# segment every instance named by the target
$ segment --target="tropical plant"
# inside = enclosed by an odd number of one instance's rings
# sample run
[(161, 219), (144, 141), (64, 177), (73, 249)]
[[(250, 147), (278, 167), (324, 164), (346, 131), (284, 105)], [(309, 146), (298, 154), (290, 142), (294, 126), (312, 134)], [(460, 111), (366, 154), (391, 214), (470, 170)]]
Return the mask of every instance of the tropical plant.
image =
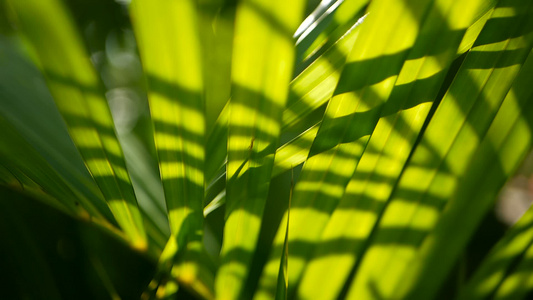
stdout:
[(3, 293), (9, 298), (86, 298), (313, 299), (449, 299), (525, 299), (532, 290), (533, 211), (529, 210), (514, 227), (485, 241), (487, 248), (473, 254), (470, 247), (487, 228), (485, 222), (505, 181), (513, 175), (533, 146), (533, 3), (529, 0), (339, 0), (335, 1), (273, 0), (134, 0), (130, 1), (1, 0), (0, 73), (0, 226)]

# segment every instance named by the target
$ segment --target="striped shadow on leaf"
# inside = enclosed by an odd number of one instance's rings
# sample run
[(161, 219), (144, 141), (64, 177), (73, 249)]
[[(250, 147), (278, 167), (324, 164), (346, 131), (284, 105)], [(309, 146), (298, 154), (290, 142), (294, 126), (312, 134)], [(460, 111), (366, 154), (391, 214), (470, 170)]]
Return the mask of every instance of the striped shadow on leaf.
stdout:
[[(70, 135), (81, 154), (87, 167), (103, 194), (117, 222), (136, 248), (146, 249), (148, 245), (141, 214), (138, 207), (129, 175), (126, 168), (121, 147), (115, 133), (112, 117), (98, 77), (84, 48), (73, 21), (60, 1), (9, 1), (15, 12), (17, 20), (36, 53), (47, 83), (62, 116), (66, 123)], [(48, 22), (47, 15), (55, 15), (54, 22)]]
[[(158, 293), (174, 293), (174, 280), (206, 298), (213, 298), (213, 272), (206, 265), (202, 242), (203, 226), (204, 171), (205, 150), (204, 146), (206, 125), (203, 91), (204, 87), (197, 5), (196, 1), (153, 1), (135, 0), (131, 6), (132, 18), (148, 87), (148, 94), (151, 116), (154, 128), (154, 138), (159, 164), (159, 169), (166, 201), (171, 237), (159, 261), (159, 273), (154, 280), (155, 285), (163, 277), (170, 275), (169, 283), (160, 285)], [(163, 38), (173, 36), (180, 37), (176, 39)]]
[[(237, 299), (242, 291), (259, 233), (261, 219), (267, 195), (276, 148), (279, 138), (281, 123), (281, 114), (287, 100), (288, 88), (294, 62), (294, 53), (292, 35), (299, 23), (303, 9), (303, 1), (296, 0), (286, 1), (259, 1), (252, 0), (240, 2), (237, 7), (234, 46), (232, 65), (232, 97), (229, 104), (228, 159), (226, 170), (227, 181), (225, 234), (221, 252), (222, 263), (217, 275), (216, 284), (217, 297), (221, 299)], [(277, 9), (281, 5), (285, 6), (283, 10)]]
[[(502, 18), (498, 16), (501, 10), (497, 7), (472, 49), (465, 59), (452, 84), (432, 118), (399, 181), (371, 241), (370, 245), (357, 271), (359, 275), (351, 289), (351, 296), (372, 295), (379, 291), (381, 295), (397, 294), (412, 297), (432, 297), (444, 279), (466, 238), (484, 213), (480, 206), (475, 213), (462, 211), (466, 215), (454, 215), (448, 205), (460, 206), (472, 203), (473, 199), (465, 198), (468, 188), (467, 174), (470, 162), (491, 164), (476, 154), (496, 114), (531, 47), (531, 38), (513, 38), (519, 33), (506, 27), (505, 34), (501, 34), (501, 25), (493, 26), (501, 22), (514, 25), (515, 30), (528, 30), (513, 18), (527, 20), (527, 10), (523, 14)], [(461, 232), (446, 238), (439, 235), (442, 231), (433, 231), (442, 226), (455, 226), (464, 219)], [(432, 258), (434, 268), (430, 279), (418, 273), (417, 266), (424, 266), (424, 272), (430, 272), (422, 262)], [(520, 56), (505, 50), (509, 47), (513, 48), (520, 44)], [(439, 243), (446, 243), (446, 250), (436, 248)], [(445, 206), (447, 213), (441, 217), (440, 213)], [(472, 184), (470, 188), (472, 193), (477, 185)], [(409, 242), (401, 245), (402, 239)], [(494, 198), (487, 196), (486, 200)]]
[[(368, 9), (369, 14), (358, 30), (360, 31), (341, 76), (333, 97), (328, 104), (325, 114), (295, 189), (289, 229), (289, 283), (289, 297), (294, 296), (303, 271), (315, 245), (330, 216), (344, 193), (345, 187), (352, 175), (372, 133), (394, 84), (409, 49), (415, 40), (428, 3), (419, 4), (413, 12), (413, 19), (400, 17), (410, 8), (406, 3), (395, 6), (385, 5), (378, 1), (371, 4)], [(259, 298), (268, 298), (272, 293), (270, 281), (275, 277), (274, 272), (275, 262), (279, 260), (282, 233), (280, 229), (276, 238), (271, 258), (265, 269), (258, 294)]]
[[(320, 244), (314, 252), (314, 258), (305, 273), (300, 289), (301, 297), (309, 296), (313, 289), (325, 273), (331, 288), (321, 294), (325, 298), (335, 297), (342, 290), (344, 281), (349, 280), (350, 273), (360, 258), (365, 246), (365, 240), (371, 236), (374, 227), (380, 216), (409, 156), (433, 102), (437, 97), (448, 68), (456, 57), (456, 51), (467, 28), (474, 23), (477, 17), (489, 8), (480, 2), (476, 5), (472, 5), (470, 13), (464, 11), (465, 7), (458, 3), (438, 6), (434, 4), (422, 26), (420, 34), (409, 53), (370, 140), (361, 158), (354, 175), (349, 182), (344, 195), (323, 232)], [(447, 28), (450, 23), (455, 25), (454, 31)], [(337, 255), (327, 255), (333, 252)]]

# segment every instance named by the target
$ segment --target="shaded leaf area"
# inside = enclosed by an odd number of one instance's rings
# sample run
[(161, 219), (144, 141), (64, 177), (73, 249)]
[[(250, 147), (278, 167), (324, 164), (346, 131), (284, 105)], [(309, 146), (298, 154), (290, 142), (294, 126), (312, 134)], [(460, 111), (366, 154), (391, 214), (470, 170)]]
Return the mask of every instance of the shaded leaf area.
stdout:
[[(24, 177), (28, 177), (47, 193), (59, 199), (52, 204), (69, 207), (75, 210), (75, 199), (81, 207), (88, 211), (89, 215), (102, 221), (106, 219), (114, 222), (110, 211), (105, 203), (101, 194), (84, 165), (82, 159), (68, 135), (65, 125), (58, 112), (39, 72), (31, 63), (23, 57), (19, 50), (19, 39), (2, 37), (0, 41), (0, 50), (2, 54), (0, 60), (1, 71), (0, 90), (0, 96), (2, 103), (0, 110), (2, 126), (2, 160), (2, 165), (12, 172), (22, 172)], [(30, 82), (26, 79), (30, 77), (36, 78)], [(36, 164), (42, 167), (35, 168)]]
[[(87, 170), (81, 157), (68, 134), (67, 129), (59, 113), (40, 73), (24, 56), (25, 49), (18, 38), (3, 37), (0, 43), (1, 51), (1, 70), (0, 93), (2, 100), (1, 112), (3, 125), (2, 140), (7, 142), (2, 144), (4, 167), (20, 176), (29, 178), (48, 194), (55, 197), (48, 202), (53, 206), (70, 205), (75, 211), (84, 208), (85, 217), (104, 226), (117, 227), (116, 222), (98, 187)], [(144, 146), (138, 143), (138, 138), (131, 134), (125, 134), (121, 140), (122, 145), (126, 144), (126, 161), (143, 214), (148, 214), (144, 224), (150, 232), (150, 240), (158, 249), (162, 249), (166, 240), (163, 236), (168, 223), (158, 217), (165, 216), (157, 200), (162, 200), (158, 194), (158, 182), (154, 182), (153, 169), (142, 158), (150, 157)], [(60, 79), (66, 84), (77, 86), (72, 80)], [(150, 255), (159, 255), (158, 250)], [(90, 89), (79, 85), (79, 89)], [(127, 148), (132, 144), (136, 146)]]
[[(511, 276), (512, 272), (520, 272), (518, 266), (522, 264), (527, 265), (527, 251), (531, 246), (532, 236), (532, 211), (530, 208), (522, 217), (505, 235), (492, 249), (459, 294), (458, 299), (486, 299), (495, 295), (498, 289), (509, 289), (503, 286), (503, 282)], [(529, 285), (524, 282), (521, 287), (515, 287), (515, 289), (521, 289), (526, 292), (531, 289)], [(502, 292), (497, 293), (502, 294)]]
[[(473, 299), (500, 298), (510, 297), (518, 299), (527, 297), (526, 295), (531, 292), (531, 285), (525, 277), (524, 272), (531, 269), (529, 256), (531, 241), (530, 237), (531, 223), (531, 209), (523, 215), (518, 223), (514, 225), (490, 252), (460, 294), (460, 299), (469, 298)], [(525, 110), (524, 117), (515, 115), (510, 112), (517, 109), (530, 110), (532, 93), (528, 91), (520, 91), (521, 84), (529, 84), (529, 79), (532, 75), (532, 57), (531, 52), (511, 90), (501, 108), (502, 113), (506, 113), (505, 118), (517, 118), (515, 123), (526, 122), (522, 126), (524, 131), (517, 146), (520, 147), (522, 143), (531, 145), (531, 136), (527, 134), (531, 127), (531, 116)], [(503, 115), (498, 121), (503, 125)], [(503, 167), (501, 172), (506, 172)], [(500, 137), (500, 141), (504, 138)]]
[[(231, 55), (233, 48), (233, 36), (235, 17), (235, 12), (237, 1), (231, 0), (198, 0), (199, 28), (203, 58), (204, 93), (205, 98), (206, 120), (206, 133), (211, 132), (218, 117), (230, 98), (231, 90)], [(225, 147), (220, 147), (220, 149), (209, 149), (212, 156), (216, 150), (226, 151)]]
[(531, 245), (521, 258), (517, 265), (506, 277), (499, 287), (494, 295), (494, 299), (507, 299), (511, 298), (516, 299), (529, 299), (532, 294), (533, 287), (530, 275), (533, 265), (533, 251)]
[(3, 297), (11, 299), (116, 299), (117, 295), (123, 299), (138, 299), (143, 291), (143, 286), (147, 285), (155, 269), (154, 261), (148, 260), (144, 254), (135, 251), (125, 242), (85, 221), (73, 218), (35, 200), (34, 196), (4, 187), (0, 187), (0, 237), (2, 242), (0, 246), (0, 265), (2, 265), (1, 285), (3, 290)]

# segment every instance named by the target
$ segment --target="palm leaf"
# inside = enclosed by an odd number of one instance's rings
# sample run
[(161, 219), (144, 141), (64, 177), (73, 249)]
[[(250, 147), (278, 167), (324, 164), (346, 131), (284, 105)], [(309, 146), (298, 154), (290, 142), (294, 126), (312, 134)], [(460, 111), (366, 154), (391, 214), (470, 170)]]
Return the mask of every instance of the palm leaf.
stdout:
[[(460, 185), (467, 191), (464, 179), (459, 186), (459, 178), (466, 178), (469, 162), (478, 148), (528, 52), (530, 46), (521, 49), (521, 55), (517, 55), (501, 50), (511, 46), (514, 42), (522, 44), (523, 38), (513, 39), (512, 31), (506, 31), (505, 35), (495, 34), (501, 30), (499, 26), (490, 26), (489, 22), (477, 41), (477, 46), (467, 55), (450, 88), (438, 108), (397, 185), (390, 201), (358, 271), (361, 276), (356, 278), (352, 290), (353, 296), (364, 295), (375, 295), (377, 290), (382, 295), (403, 293), (408, 291), (410, 276), (416, 273), (414, 264), (423, 256), (423, 248), (417, 249), (421, 245), (436, 245), (432, 239), (438, 235), (435, 226), (451, 221), (456, 225), (461, 217), (453, 215), (439, 220), (439, 213), (446, 204), (446, 199), (454, 199), (455, 205), (466, 205), (474, 200), (457, 200)], [(433, 295), (449, 269), (445, 262), (456, 257), (464, 241), (451, 244), (449, 239), (439, 236), (438, 242), (450, 244), (445, 255), (440, 253), (439, 262), (435, 261), (431, 280), (418, 277), (419, 281), (427, 284), (424, 288), (417, 282), (418, 292), (429, 293), (418, 296), (424, 297)], [(476, 216), (468, 214), (469, 228), (462, 226), (461, 233), (453, 237), (466, 239), (484, 214), (482, 209), (478, 206)], [(492, 50), (499, 54), (496, 58), (481, 54)], [(496, 8), (492, 17), (497, 22), (501, 21)], [(386, 272), (390, 267), (387, 262), (394, 262), (394, 272)], [(520, 62), (516, 65), (507, 61), (512, 57)], [(519, 22), (508, 20), (519, 31)], [(410, 242), (403, 244), (394, 243), (403, 239)], [(374, 284), (377, 275), (382, 286)], [(527, 13), (515, 17), (527, 19)], [(473, 184), (470, 188), (472, 192), (477, 185)], [(476, 155), (476, 163), (482, 159)]]
[[(9, 10), (0, 9), (0, 190), (3, 216), (0, 220), (2, 263), (15, 276), (1, 282), (15, 287), (6, 297), (45, 295), (50, 298), (69, 298), (73, 290), (85, 290), (87, 285), (95, 286), (94, 297), (140, 298), (257, 299), (342, 299), (527, 298), (531, 291), (531, 211), (505, 235), (470, 278), (470, 260), (460, 261), (458, 280), (452, 272), (461, 256), (469, 259), (471, 249), (465, 247), (494, 203), (497, 193), (532, 148), (533, 92), (529, 85), (533, 74), (533, 4), (526, 0), (455, 1), (437, 0), (342, 0), (336, 1), (186, 0), (74, 2), (68, 1), (7, 0)], [(83, 265), (82, 276), (69, 276), (71, 263), (53, 258), (64, 253), (65, 237), (74, 241), (76, 249), (83, 249), (72, 263)], [(122, 117), (132, 109), (120, 110), (117, 89), (139, 101), (134, 126), (125, 129)], [(27, 259), (44, 268), (49, 279), (40, 283)], [(21, 32), (22, 40), (2, 36), (12, 30)], [(42, 78), (24, 55), (28, 56), (42, 72)], [(129, 289), (122, 279), (134, 277)], [(300, 24), (305, 7), (310, 15)], [(99, 76), (110, 90), (105, 95)], [(73, 285), (65, 285), (65, 276), (72, 278)], [(140, 273), (129, 271), (146, 264)], [(119, 38), (130, 36), (123, 47)], [(101, 28), (103, 18), (110, 22)]]
[[(315, 242), (319, 237), (336, 205), (344, 193), (344, 189), (354, 171), (383, 108), (383, 104), (389, 96), (407, 51), (414, 42), (427, 4), (412, 7), (408, 4), (397, 7), (373, 2), (368, 9), (369, 15), (361, 25), (359, 36), (348, 59), (348, 65), (344, 70), (334, 96), (329, 104), (308, 158), (304, 165), (300, 179), (295, 188), (289, 244), (289, 248), (294, 249), (289, 256), (290, 269), (288, 281), (293, 282), (293, 290), (298, 283)], [(267, 264), (264, 276), (263, 286), (268, 286), (267, 278), (272, 277)], [(406, 10), (412, 13), (415, 19), (397, 18)], [(381, 54), (386, 55), (381, 59), (371, 59)], [(365, 49), (373, 49), (371, 57), (365, 57), (371, 53)], [(365, 31), (366, 27), (380, 32)], [(384, 22), (385, 18), (399, 22)], [(280, 243), (277, 238), (274, 247)], [(378, 22), (387, 26), (377, 26)], [(385, 44), (384, 40), (390, 40), (389, 44)], [(280, 255), (274, 252), (273, 257)]]
[[(101, 190), (118, 223), (130, 238), (134, 246), (140, 249), (147, 248), (147, 243), (142, 218), (125, 164), (121, 147), (116, 137), (112, 118), (98, 78), (84, 49), (73, 22), (61, 3), (57, 1), (10, 1), (22, 29), (35, 50), (49, 87), (75, 144), (83, 157), (88, 169)], [(50, 22), (45, 18), (49, 15), (55, 15), (54, 22)], [(41, 37), (46, 35), (47, 39)]]
[[(435, 6), (422, 26), (420, 36), (413, 46), (401, 71), (391, 94), (356, 170), (337, 209), (332, 216), (321, 237), (322, 243), (318, 246), (314, 255), (315, 259), (310, 265), (299, 288), (302, 293), (318, 293), (312, 287), (316, 285), (320, 277), (325, 275), (331, 288), (321, 295), (326, 298), (330, 298), (341, 291), (343, 282), (347, 279), (364, 246), (364, 240), (369, 237), (402, 170), (431, 107), (431, 100), (436, 98), (447, 69), (455, 57), (456, 50), (466, 28), (473, 23), (476, 17), (486, 8), (479, 2), (480, 6), (473, 5), (470, 13), (464, 13), (464, 6), (455, 6), (448, 10)], [(452, 22), (458, 27), (457, 31), (448, 35), (440, 34), (448, 24)], [(344, 249), (337, 255), (327, 259), (327, 254), (340, 248)], [(461, 19), (456, 18), (458, 10), (462, 10)], [(329, 267), (332, 263), (336, 265), (335, 272)], [(442, 9), (448, 13), (439, 18)], [(438, 41), (427, 37), (438, 37)]]
[(485, 299), (494, 294), (513, 270), (518, 265), (521, 258), (525, 258), (527, 252), (531, 247), (533, 229), (531, 226), (533, 214), (533, 209), (529, 209), (521, 218), (494, 247), (481, 264), (466, 285), (461, 291), (457, 299)]
[(286, 10), (278, 10), (279, 1), (242, 1), (237, 8), (232, 66), (232, 98), (229, 105), (228, 148), (227, 177), (225, 237), (223, 243), (221, 253), (222, 262), (216, 280), (217, 299), (236, 299), (242, 290), (242, 285), (247, 275), (252, 254), (255, 248), (260, 228), (260, 221), (266, 200), (276, 148), (278, 142), (281, 124), (281, 114), (287, 100), (288, 89), (294, 58), (292, 43), (292, 32), (297, 28), (304, 1), (283, 1)]
[[(132, 18), (139, 43), (141, 58), (149, 90), (150, 111), (154, 128), (154, 139), (159, 161), (159, 168), (164, 190), (170, 228), (174, 241), (170, 241), (165, 253), (160, 260), (161, 272), (166, 273), (165, 268), (172, 268), (171, 275), (184, 285), (188, 286), (205, 297), (210, 298), (213, 293), (213, 274), (201, 263), (203, 220), (204, 176), (205, 106), (202, 94), (203, 88), (202, 62), (197, 7), (195, 1), (165, 2), (144, 1), (140, 0), (132, 4)], [(179, 36), (177, 40), (163, 39), (158, 35)], [(175, 258), (175, 251), (182, 252)]]
[[(0, 68), (6, 72), (0, 73), (0, 96), (2, 103), (0, 110), (0, 121), (4, 130), (0, 133), (4, 142), (1, 146), (2, 156), (2, 165), (12, 172), (22, 171), (24, 177), (28, 177), (48, 193), (56, 198), (53, 205), (67, 206), (76, 211), (78, 206), (83, 207), (85, 217), (90, 216), (95, 219), (101, 221), (114, 219), (102, 196), (83, 163), (82, 159), (71, 140), (64, 124), (38, 70), (17, 51), (17, 47), (19, 40), (2, 38), (0, 44), (2, 55), (0, 59)], [(26, 83), (25, 88), (17, 88), (30, 77), (35, 79), (30, 83)], [(56, 151), (57, 147), (63, 150), (60, 152)], [(41, 168), (34, 168), (37, 164)]]

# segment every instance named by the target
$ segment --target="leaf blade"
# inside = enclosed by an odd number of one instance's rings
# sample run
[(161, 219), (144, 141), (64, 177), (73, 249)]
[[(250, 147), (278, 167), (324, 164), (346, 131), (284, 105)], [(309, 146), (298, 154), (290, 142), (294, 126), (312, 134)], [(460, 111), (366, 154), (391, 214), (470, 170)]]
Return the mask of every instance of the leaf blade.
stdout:
[(281, 112), (287, 100), (288, 86), (294, 61), (292, 34), (296, 27), (303, 9), (303, 0), (283, 1), (284, 10), (276, 10), (281, 1), (242, 1), (237, 8), (232, 68), (232, 98), (229, 105), (228, 152), (228, 161), (226, 169), (227, 183), (225, 236), (221, 251), (222, 263), (217, 275), (216, 284), (217, 299), (236, 299), (243, 290), (243, 284), (248, 274), (249, 266), (259, 234), (260, 222), (268, 191), (276, 145), (279, 138)]
[[(85, 161), (87, 167), (100, 188), (118, 223), (129, 237), (133, 246), (143, 250), (148, 246), (141, 215), (137, 205), (130, 179), (127, 172), (121, 148), (116, 136), (110, 111), (102, 91), (102, 87), (85, 51), (74, 24), (64, 7), (57, 1), (24, 1), (10, 1), (22, 30), (34, 47), (51, 91), (69, 130), (70, 135)], [(55, 22), (48, 22), (47, 16), (55, 15)]]

